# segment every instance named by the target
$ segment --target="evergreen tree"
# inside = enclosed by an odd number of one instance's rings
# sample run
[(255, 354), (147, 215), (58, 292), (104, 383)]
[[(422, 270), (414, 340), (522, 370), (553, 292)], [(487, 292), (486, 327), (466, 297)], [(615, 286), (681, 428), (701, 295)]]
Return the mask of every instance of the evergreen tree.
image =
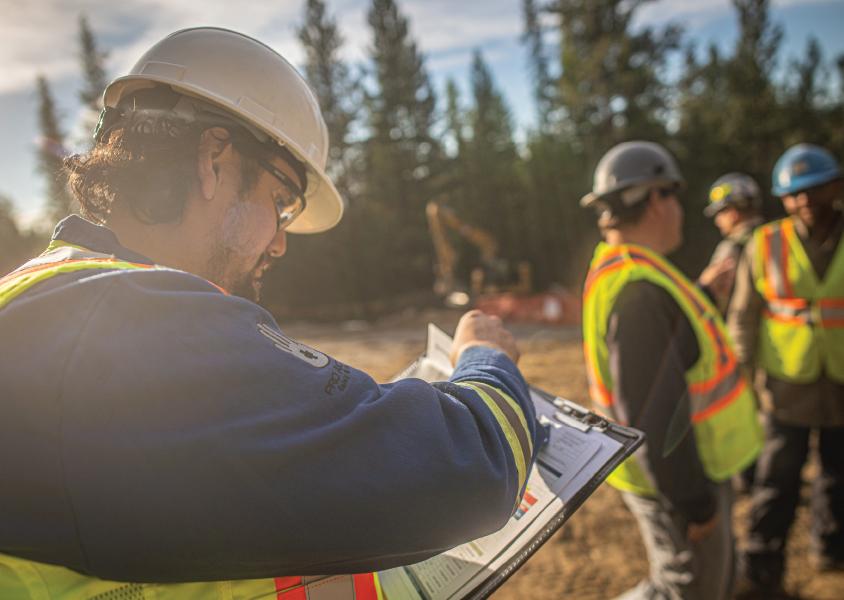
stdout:
[(343, 179), (348, 168), (350, 146), (348, 137), (356, 115), (356, 107), (361, 101), (359, 84), (351, 78), (349, 67), (339, 57), (343, 41), (335, 20), (327, 15), (325, 3), (321, 0), (306, 0), (305, 22), (298, 30), (298, 37), (306, 52), (305, 74), (309, 84), (316, 94), (328, 129), (330, 146), (328, 170), (336, 182)]
[(455, 81), (450, 77), (446, 83), (446, 124), (445, 139), (446, 143), (450, 143), (454, 155), (459, 157), (464, 150), (466, 142), (464, 114), (460, 107), (459, 90)]
[(722, 120), (729, 101), (729, 88), (726, 76), (726, 65), (716, 46), (713, 44), (709, 46), (705, 60), (697, 59), (697, 48), (693, 44), (686, 48), (684, 70), (678, 84), (679, 96), (677, 103), (678, 139), (683, 142), (679, 159), (686, 160), (694, 157), (697, 163), (696, 171), (706, 171), (706, 177), (717, 177), (723, 161), (722, 153), (718, 150), (724, 134)]
[(582, 145), (586, 156), (592, 164), (613, 144), (629, 138), (661, 139), (665, 136), (664, 123), (668, 107), (668, 91), (661, 75), (670, 53), (678, 47), (681, 29), (671, 24), (660, 30), (649, 27), (640, 27), (633, 33), (632, 24), (637, 11), (647, 0), (608, 0), (600, 2), (589, 0), (559, 0), (549, 8), (559, 19), (561, 73), (558, 84), (560, 105), (572, 123), (576, 141)]
[[(612, 145), (627, 139), (640, 138), (665, 142), (668, 136), (666, 128), (671, 106), (670, 88), (664, 79), (668, 59), (678, 47), (681, 31), (676, 25), (669, 25), (659, 29), (633, 26), (637, 11), (648, 0), (560, 0), (540, 5), (531, 0), (522, 0), (526, 40), (531, 47), (535, 83), (544, 89), (543, 81), (551, 71), (560, 75), (551, 78), (553, 93), (537, 94), (538, 113), (550, 115), (551, 124), (529, 134), (525, 159), (520, 168), (524, 189), (522, 202), (531, 235), (527, 237), (539, 287), (556, 281), (580, 285), (592, 247), (597, 237), (593, 215), (579, 207), (579, 199), (591, 186), (591, 174), (598, 160)], [(542, 16), (555, 22), (559, 40), (559, 64), (552, 68), (542, 60)], [(543, 108), (542, 102), (550, 102), (550, 108)]]
[[(368, 122), (370, 137), (365, 144), (365, 209), (367, 224), (371, 233), (364, 264), (374, 267), (381, 265), (381, 278), (376, 293), (405, 292), (430, 288), (431, 278), (432, 250), (425, 219), (424, 205), (435, 195), (434, 182), (443, 168), (441, 148), (431, 132), (435, 122), (435, 97), (421, 54), (409, 33), (408, 21), (400, 12), (394, 0), (373, 0), (367, 18), (373, 32), (371, 55), (375, 90), (367, 95)], [(385, 264), (392, 257), (393, 264)]]
[(777, 157), (783, 150), (785, 125), (778, 102), (773, 76), (783, 33), (781, 28), (770, 21), (769, 0), (732, 0), (739, 20), (740, 30), (733, 55), (725, 67), (728, 100), (722, 118), (721, 152), (734, 158), (736, 169), (744, 170), (762, 180), (766, 179)]
[(831, 106), (827, 112), (826, 119), (822, 126), (829, 136), (829, 143), (830, 149), (837, 157), (844, 157), (844, 54), (840, 54), (833, 62), (832, 67), (837, 75), (838, 83), (838, 87), (833, 89), (832, 94)]
[[(342, 304), (359, 307), (364, 295), (365, 285), (355, 268), (358, 258), (355, 250), (364, 244), (359, 208), (355, 200), (356, 159), (354, 146), (349, 143), (349, 135), (356, 116), (356, 104), (361, 102), (359, 85), (352, 79), (348, 66), (339, 59), (343, 41), (335, 21), (328, 15), (323, 0), (306, 0), (304, 21), (297, 33), (305, 51), (305, 75), (319, 102), (328, 130), (330, 148), (327, 172), (347, 202), (345, 214), (340, 224), (328, 233), (318, 236), (291, 236), (288, 240), (288, 259), (281, 262), (267, 279), (265, 301), (279, 312), (292, 310), (298, 311), (321, 304)], [(353, 307), (347, 316), (361, 317), (363, 312)]]
[(12, 210), (12, 204), (10, 199), (0, 195), (0, 278), (16, 267), (26, 259), (21, 254), (22, 240)]
[(90, 147), (93, 143), (91, 136), (99, 118), (102, 107), (102, 96), (107, 83), (106, 74), (104, 65), (107, 53), (99, 50), (93, 33), (85, 16), (79, 16), (79, 58), (81, 63), (83, 78), (83, 86), (79, 93), (79, 97), (82, 103), (82, 108), (78, 123), (73, 135), (73, 146)]
[(534, 0), (522, 0), (522, 14), (524, 22), (524, 30), (522, 36), (522, 42), (527, 44), (530, 58), (529, 69), (533, 80), (534, 96), (537, 108), (538, 126), (538, 131), (548, 131), (552, 126), (552, 112), (556, 103), (554, 97), (554, 89), (547, 58), (543, 39), (543, 31), (540, 21), (540, 12)]
[(30, 231), (24, 231), (19, 227), (14, 215), (12, 201), (7, 197), (0, 195), (0, 277), (15, 269), (44, 247), (46, 240), (46, 236)]
[(466, 162), (470, 137), (466, 111), (461, 105), (460, 94), (457, 84), (453, 79), (449, 78), (446, 83), (446, 105), (444, 119), (444, 129), (441, 135), (441, 144), (443, 145), (445, 158), (436, 181), (431, 182), (432, 198), (457, 210), (465, 210), (468, 206), (466, 198), (469, 181)]
[(82, 103), (98, 113), (102, 107), (102, 94), (107, 84), (104, 64), (107, 54), (99, 50), (92, 31), (85, 16), (79, 16), (79, 29), (80, 59), (82, 64), (83, 78), (83, 87), (80, 91), (79, 96)]
[(60, 127), (54, 102), (47, 79), (43, 76), (37, 77), (38, 111), (38, 119), (41, 134), (37, 151), (38, 169), (43, 176), (46, 184), (47, 200), (47, 209), (51, 219), (60, 219), (74, 211), (71, 197), (66, 186), (66, 177), (62, 168), (63, 159), (66, 154), (64, 143), (64, 134)]
[(805, 141), (826, 145), (831, 142), (829, 132), (825, 126), (831, 107), (832, 99), (827, 97), (826, 76), (821, 48), (816, 37), (811, 37), (807, 43), (806, 51), (802, 60), (794, 61), (790, 69), (791, 80), (785, 95), (785, 107), (789, 124), (790, 136), (789, 142), (794, 143)]
[(512, 117), (501, 93), (495, 85), (492, 75), (480, 52), (475, 50), (470, 75), (473, 104), (469, 117), (471, 137), (465, 148), (463, 160), (467, 168), (466, 178), (471, 183), (466, 190), (467, 212), (473, 222), (492, 233), (498, 241), (501, 252), (515, 259), (522, 251), (524, 213), (520, 204), (516, 166), (518, 156), (513, 138)]
[[(688, 183), (686, 194), (686, 232), (694, 232), (695, 244), (686, 244), (675, 258), (690, 273), (696, 273), (704, 266), (709, 251), (717, 242), (719, 235), (709, 220), (700, 214), (707, 201), (708, 188), (717, 177), (729, 171), (745, 172), (753, 176), (765, 190), (776, 157), (782, 152), (788, 136), (786, 123), (773, 76), (783, 31), (770, 22), (767, 0), (733, 0), (740, 31), (731, 55), (723, 58), (713, 46), (704, 60), (697, 60), (693, 47), (687, 51), (686, 68), (680, 84), (678, 141), (680, 142), (678, 155)], [(772, 202), (769, 207), (776, 215), (777, 206)]]

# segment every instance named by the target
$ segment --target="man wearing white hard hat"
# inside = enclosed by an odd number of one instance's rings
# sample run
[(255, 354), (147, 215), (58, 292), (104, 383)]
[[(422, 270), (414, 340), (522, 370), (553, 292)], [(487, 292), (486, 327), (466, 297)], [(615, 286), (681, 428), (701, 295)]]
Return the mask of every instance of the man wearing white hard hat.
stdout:
[(6, 346), (0, 366), (0, 455), (0, 598), (154, 598), (265, 597), (322, 600), (382, 597), (375, 571), (418, 561), (502, 527), (517, 506), (535, 455), (537, 431), (526, 385), (515, 364), (519, 350), (499, 321), (474, 311), (460, 319), (452, 352), (456, 370), (450, 381), (431, 385), (414, 379), (381, 386), (364, 374), (286, 336), (270, 314), (255, 304), (263, 274), (285, 251), (287, 233), (316, 233), (333, 227), (343, 215), (343, 202), (325, 172), (329, 140), (315, 97), (299, 74), (276, 52), (252, 38), (220, 28), (196, 28), (176, 32), (151, 48), (127, 75), (109, 84), (93, 150), (67, 160), (70, 184), (85, 218), (72, 216), (59, 223), (47, 250), (0, 280), (0, 338)]

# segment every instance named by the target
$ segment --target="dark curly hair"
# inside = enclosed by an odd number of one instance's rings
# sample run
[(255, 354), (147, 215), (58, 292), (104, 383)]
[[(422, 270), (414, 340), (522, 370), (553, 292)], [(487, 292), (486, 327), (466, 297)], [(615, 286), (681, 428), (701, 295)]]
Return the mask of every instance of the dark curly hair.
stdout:
[[(89, 152), (68, 157), (64, 162), (70, 189), (80, 205), (83, 216), (99, 223), (105, 223), (113, 205), (120, 204), (128, 206), (137, 218), (148, 224), (172, 222), (181, 218), (189, 190), (197, 181), (196, 164), (200, 134), (210, 126), (206, 123), (190, 122), (166, 110), (130, 110), (120, 114)], [(243, 152), (240, 140), (249, 135), (234, 124), (226, 127), (232, 135), (232, 142), (242, 158), (242, 193), (248, 192), (257, 180), (260, 166), (248, 152)]]

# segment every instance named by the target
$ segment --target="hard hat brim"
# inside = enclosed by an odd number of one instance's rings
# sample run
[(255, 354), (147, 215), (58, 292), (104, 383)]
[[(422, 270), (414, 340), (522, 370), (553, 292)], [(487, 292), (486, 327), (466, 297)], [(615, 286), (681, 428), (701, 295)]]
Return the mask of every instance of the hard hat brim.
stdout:
[(727, 207), (729, 203), (725, 200), (719, 200), (721, 201), (711, 203), (704, 208), (703, 211), (704, 216), (711, 218), (713, 217)]
[(311, 234), (320, 233), (332, 229), (340, 222), (344, 213), (345, 205), (341, 195), (327, 175), (319, 172), (315, 169), (309, 167), (308, 172), (309, 181), (306, 196), (306, 208), (299, 217), (286, 228), (286, 232), (301, 234)]
[(583, 196), (580, 201), (580, 207), (590, 207), (602, 199), (619, 193), (626, 189), (638, 186), (647, 185), (653, 187), (657, 187), (663, 185), (676, 186), (677, 191), (682, 191), (686, 189), (686, 183), (684, 179), (679, 179), (668, 177), (662, 177), (645, 176), (638, 178), (629, 180), (622, 186), (617, 186), (603, 191), (599, 193), (593, 191)]
[(599, 200), (600, 196), (592, 192), (590, 192), (582, 197), (580, 200), (580, 206), (586, 208), (587, 208), (595, 204)]

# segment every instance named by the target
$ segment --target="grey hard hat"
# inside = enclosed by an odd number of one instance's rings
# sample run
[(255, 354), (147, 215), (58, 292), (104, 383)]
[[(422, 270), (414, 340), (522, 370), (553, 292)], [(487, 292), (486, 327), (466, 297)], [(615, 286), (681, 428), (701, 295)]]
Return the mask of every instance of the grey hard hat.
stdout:
[[(586, 207), (591, 206), (602, 199), (634, 187), (664, 185), (684, 187), (685, 181), (672, 155), (662, 145), (645, 141), (631, 141), (619, 144), (610, 149), (600, 160), (595, 170), (592, 191), (581, 198), (580, 205)], [(646, 196), (637, 195), (622, 199), (625, 205), (630, 205), (642, 200)]]
[(712, 217), (725, 208), (731, 206), (741, 210), (760, 210), (762, 202), (761, 190), (753, 178), (743, 173), (733, 172), (722, 176), (715, 181), (709, 190), (709, 202), (703, 211), (705, 216)]

